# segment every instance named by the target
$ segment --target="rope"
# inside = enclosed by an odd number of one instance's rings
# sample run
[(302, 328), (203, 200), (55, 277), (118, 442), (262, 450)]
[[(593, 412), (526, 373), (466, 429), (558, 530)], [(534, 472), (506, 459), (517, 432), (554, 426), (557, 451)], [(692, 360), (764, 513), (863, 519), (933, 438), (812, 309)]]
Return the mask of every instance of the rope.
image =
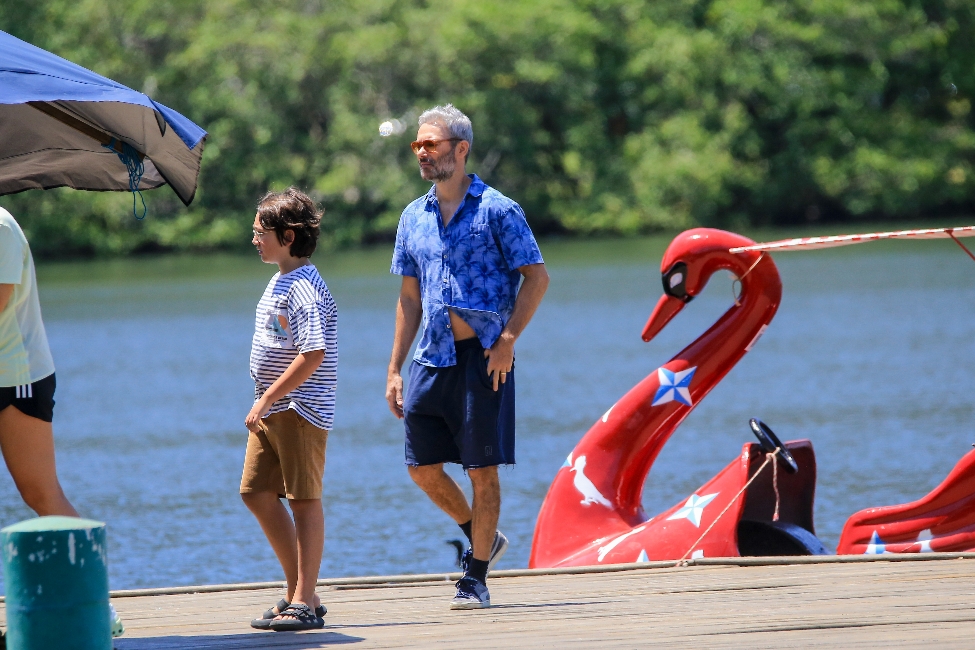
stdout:
[(735, 286), (736, 282), (741, 287), (741, 282), (762, 260), (766, 254), (763, 250), (758, 258), (740, 278), (736, 277), (732, 284), (732, 289), (733, 299), (736, 306), (742, 306), (739, 300), (740, 294), (735, 292)]
[[(686, 560), (695, 548), (704, 538), (737, 500), (758, 476), (765, 467), (777, 457), (782, 448), (776, 448), (775, 451), (766, 454), (766, 458), (764, 462), (756, 471), (741, 489), (729, 502), (724, 509), (701, 535), (691, 546), (688, 550), (675, 564), (676, 567), (686, 566)], [(776, 509), (775, 518), (777, 521), (778, 513), (778, 490), (776, 485)], [(774, 468), (778, 465), (774, 464)]]
[[(138, 220), (145, 219), (147, 208), (144, 197), (139, 189), (140, 182), (144, 172), (144, 163), (137, 150), (126, 142), (120, 141), (113, 137), (108, 143), (102, 146), (116, 154), (126, 168), (129, 178), (129, 190), (133, 195), (133, 216)], [(136, 194), (142, 201), (142, 216), (137, 215)]]
[(776, 448), (776, 451), (773, 455), (773, 487), (775, 495), (775, 509), (773, 514), (772, 521), (779, 521), (780, 497), (778, 486), (777, 473), (777, 453), (780, 448)]
[(955, 237), (951, 229), (947, 229), (946, 232), (951, 239), (957, 243), (975, 262), (975, 256), (959, 239)]

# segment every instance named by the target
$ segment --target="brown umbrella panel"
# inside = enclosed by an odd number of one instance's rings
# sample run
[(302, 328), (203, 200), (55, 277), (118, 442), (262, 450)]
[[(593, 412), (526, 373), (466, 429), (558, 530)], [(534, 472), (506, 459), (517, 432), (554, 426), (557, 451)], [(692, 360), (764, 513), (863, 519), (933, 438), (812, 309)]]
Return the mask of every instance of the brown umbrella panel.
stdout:
[[(205, 139), (201, 139), (192, 149), (169, 127), (159, 112), (140, 105), (110, 101), (52, 101), (17, 104), (0, 104), (0, 195), (35, 189), (66, 187), (84, 190), (119, 191), (150, 189), (169, 184), (185, 205), (190, 205), (195, 195)], [(124, 158), (134, 169), (141, 161), (142, 173), (137, 189), (130, 187), (130, 172)]]

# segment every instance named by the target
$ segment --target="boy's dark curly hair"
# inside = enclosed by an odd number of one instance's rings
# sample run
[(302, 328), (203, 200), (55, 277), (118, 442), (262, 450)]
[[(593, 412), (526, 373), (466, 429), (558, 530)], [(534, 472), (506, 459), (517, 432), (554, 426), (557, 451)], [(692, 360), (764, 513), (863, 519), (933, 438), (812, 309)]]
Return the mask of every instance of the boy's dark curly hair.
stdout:
[(323, 213), (308, 196), (293, 186), (282, 192), (269, 192), (259, 200), (257, 211), (258, 220), (263, 228), (274, 231), (280, 244), (285, 245), (285, 231), (292, 230), (295, 236), (289, 250), (292, 257), (310, 257), (315, 250), (320, 232), (320, 224)]

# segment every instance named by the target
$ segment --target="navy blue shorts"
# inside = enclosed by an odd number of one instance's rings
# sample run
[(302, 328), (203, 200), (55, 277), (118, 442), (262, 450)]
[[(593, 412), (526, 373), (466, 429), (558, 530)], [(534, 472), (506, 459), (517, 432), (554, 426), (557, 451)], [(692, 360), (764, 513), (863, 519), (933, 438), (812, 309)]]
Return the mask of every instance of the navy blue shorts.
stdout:
[(515, 394), (514, 367), (496, 392), (488, 373), (484, 349), (476, 337), (455, 343), (457, 355), (457, 365), (439, 368), (425, 366), (414, 361), (410, 367), (409, 382), (404, 399), (404, 412), (406, 435), (405, 447), (406, 465), (417, 466), (445, 463), (459, 463), (466, 469), (515, 463)]

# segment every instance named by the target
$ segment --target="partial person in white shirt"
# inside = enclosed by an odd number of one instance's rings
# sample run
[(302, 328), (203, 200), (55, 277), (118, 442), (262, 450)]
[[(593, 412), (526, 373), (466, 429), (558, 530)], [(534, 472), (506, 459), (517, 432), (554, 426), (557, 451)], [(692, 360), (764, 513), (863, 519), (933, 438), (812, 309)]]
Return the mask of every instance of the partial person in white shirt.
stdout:
[(34, 265), (28, 242), (18, 223), (6, 210), (0, 207), (0, 447), (7, 467), (25, 503), (40, 516), (52, 515), (79, 516), (75, 509), (65, 496), (57, 476), (52, 422), (56, 382), (54, 365), (41, 316)]

